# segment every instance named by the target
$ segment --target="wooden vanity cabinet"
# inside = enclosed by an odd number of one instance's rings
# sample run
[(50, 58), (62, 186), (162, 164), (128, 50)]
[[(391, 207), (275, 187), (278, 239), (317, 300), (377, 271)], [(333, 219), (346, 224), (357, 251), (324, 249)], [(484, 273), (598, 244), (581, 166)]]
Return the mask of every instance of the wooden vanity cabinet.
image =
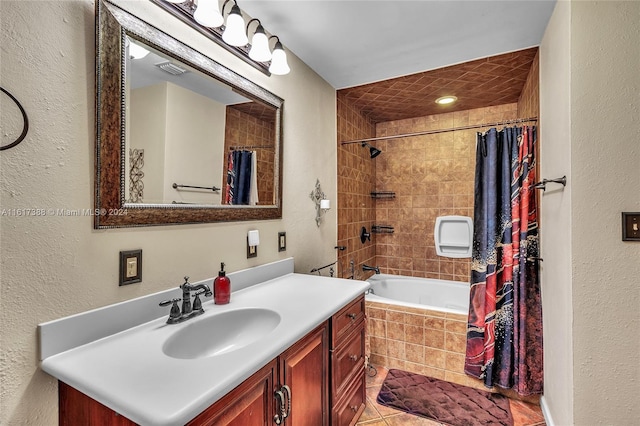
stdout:
[(332, 426), (354, 425), (366, 407), (366, 385), (364, 372), (365, 364), (365, 303), (363, 295), (346, 306), (333, 316), (331, 320), (332, 331), (331, 352), (331, 390)]
[[(365, 408), (364, 351), (364, 297), (362, 296), (348, 305), (297, 342), (226, 395), (206, 409), (187, 424), (188, 426), (215, 425), (252, 426), (266, 426), (275, 425), (275, 416), (280, 415), (283, 407), (279, 399), (274, 395), (286, 385), (291, 389), (291, 398), (285, 398), (284, 410), (289, 414), (281, 424), (285, 426), (305, 426), (354, 425)], [(59, 382), (59, 424), (66, 426), (106, 425), (131, 426), (136, 424), (64, 383)]]
[(273, 392), (277, 377), (276, 377), (278, 365), (275, 359), (264, 367), (192, 420), (186, 425), (190, 426), (213, 425), (250, 426), (264, 426), (272, 424), (274, 413)]
[(284, 409), (288, 411), (288, 417), (284, 420), (283, 425), (328, 425), (328, 414), (326, 409), (328, 398), (328, 330), (327, 323), (323, 323), (263, 368), (191, 421), (187, 426), (209, 426), (218, 425), (241, 426), (262, 426), (275, 424), (274, 417), (281, 414), (281, 402), (273, 395), (286, 384), (291, 391), (291, 401), (286, 401)]

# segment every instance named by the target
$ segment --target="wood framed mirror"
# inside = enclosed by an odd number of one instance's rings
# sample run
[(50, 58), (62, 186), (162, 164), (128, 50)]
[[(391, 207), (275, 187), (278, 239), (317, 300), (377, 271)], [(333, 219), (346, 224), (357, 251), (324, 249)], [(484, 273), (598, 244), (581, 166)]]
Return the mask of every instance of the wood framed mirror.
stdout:
[[(96, 2), (96, 122), (95, 229), (106, 228), (277, 219), (282, 217), (282, 99), (137, 17), (104, 0)], [(135, 48), (148, 52), (137, 60)]]

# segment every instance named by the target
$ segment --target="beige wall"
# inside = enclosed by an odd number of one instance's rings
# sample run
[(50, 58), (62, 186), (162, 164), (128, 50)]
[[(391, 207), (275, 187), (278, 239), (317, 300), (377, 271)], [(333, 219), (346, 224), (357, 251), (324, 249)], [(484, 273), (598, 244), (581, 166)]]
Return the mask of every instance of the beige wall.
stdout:
[(640, 416), (637, 396), (640, 392), (640, 343), (637, 332), (640, 322), (640, 286), (640, 243), (621, 241), (621, 211), (640, 211), (640, 154), (639, 141), (640, 41), (640, 2), (576, 2), (559, 2), (546, 32), (541, 48), (542, 177), (568, 176), (568, 185), (564, 191), (544, 194), (541, 205), (543, 229), (541, 254), (545, 258), (542, 279), (545, 322), (545, 401), (552, 420), (556, 425), (635, 424)]
[[(0, 216), (1, 295), (0, 306), (0, 425), (48, 425), (57, 423), (57, 402), (56, 381), (38, 369), (36, 324), (179, 285), (186, 274), (194, 281), (214, 276), (222, 260), (231, 272), (293, 255), (296, 259), (296, 270), (304, 272), (319, 263), (335, 260), (336, 226), (335, 210), (328, 211), (321, 228), (315, 228), (315, 207), (309, 196), (318, 177), (328, 198), (336, 199), (336, 102), (334, 89), (295, 57), (288, 55), (292, 72), (287, 76), (267, 77), (172, 18), (150, 2), (129, 2), (126, 6), (155, 25), (165, 29), (215, 59), (284, 98), (284, 207), (282, 220), (93, 231), (91, 217), (32, 217)], [(0, 154), (0, 205), (2, 209), (41, 208), (89, 208), (93, 207), (94, 138), (94, 3), (90, 1), (0, 1), (1, 83), (21, 101), (29, 115), (31, 127), (25, 142)], [(143, 283), (118, 288), (118, 251), (143, 248)], [(246, 231), (257, 228), (262, 235), (258, 258), (246, 260)], [(287, 231), (287, 252), (277, 252), (277, 231)]]
[(544, 403), (552, 415), (553, 421), (558, 425), (573, 425), (573, 359), (572, 336), (572, 274), (571, 267), (572, 247), (571, 194), (574, 187), (571, 157), (571, 99), (570, 12), (571, 6), (569, 2), (558, 2), (547, 28), (540, 49), (540, 178), (554, 178), (566, 175), (569, 183), (562, 191), (557, 187), (540, 193), (540, 220), (541, 224), (540, 253), (544, 260), (541, 264), (541, 287), (543, 307), (544, 365)]
[[(144, 184), (142, 202), (149, 203), (161, 203), (164, 195), (163, 186), (164, 182), (165, 144), (167, 130), (166, 125), (158, 125), (158, 123), (166, 123), (167, 117), (167, 109), (168, 81), (150, 86), (131, 90), (128, 99), (128, 119), (130, 124), (128, 128), (128, 139), (130, 148), (139, 149), (144, 149), (144, 164), (142, 170), (144, 176), (142, 180)], [(126, 188), (125, 197), (129, 200), (129, 177), (125, 181)], [(126, 170), (130, 170), (130, 162), (129, 151), (126, 152), (128, 161)]]
[(574, 1), (571, 7), (571, 153), (573, 189), (571, 193), (572, 241), (574, 369), (574, 419), (577, 424), (634, 424), (640, 419), (640, 341), (637, 331), (640, 327), (640, 242), (621, 242), (621, 211), (640, 211), (640, 120), (640, 1), (588, 2)]
[(222, 179), (223, 160), (225, 156), (224, 143), (226, 106), (220, 103), (174, 84), (168, 84), (167, 127), (167, 135), (165, 143), (163, 202), (168, 203), (175, 201), (192, 203), (221, 204), (221, 191), (178, 191), (172, 188), (173, 183), (196, 186), (214, 186), (221, 187)]

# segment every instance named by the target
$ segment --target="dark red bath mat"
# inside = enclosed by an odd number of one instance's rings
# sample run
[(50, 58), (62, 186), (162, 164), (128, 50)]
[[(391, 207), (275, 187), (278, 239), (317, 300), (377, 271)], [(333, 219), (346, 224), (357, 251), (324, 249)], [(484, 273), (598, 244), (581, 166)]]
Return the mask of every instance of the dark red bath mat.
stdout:
[(378, 395), (377, 403), (415, 415), (430, 419), (453, 426), (512, 426), (513, 422), (508, 399), (502, 395), (476, 389), (417, 374), (395, 369), (390, 369)]

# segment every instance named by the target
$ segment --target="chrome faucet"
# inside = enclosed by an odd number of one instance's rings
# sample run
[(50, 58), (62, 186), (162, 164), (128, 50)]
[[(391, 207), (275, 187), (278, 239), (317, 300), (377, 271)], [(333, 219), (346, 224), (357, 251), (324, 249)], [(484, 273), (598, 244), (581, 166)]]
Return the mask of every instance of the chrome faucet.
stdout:
[[(193, 285), (188, 282), (189, 277), (184, 277), (185, 281), (180, 287), (183, 293), (183, 297), (163, 301), (159, 303), (159, 306), (165, 306), (172, 305), (167, 323), (170, 324), (174, 324), (182, 322), (204, 313), (200, 296), (202, 293), (206, 297), (212, 296), (212, 292), (208, 286), (204, 284)], [(193, 305), (191, 302), (191, 292), (194, 292), (194, 298)], [(179, 309), (178, 302), (182, 300), (182, 310)]]
[(381, 274), (380, 273), (379, 267), (375, 266), (369, 266), (365, 264), (364, 263), (362, 267), (363, 271), (374, 271), (376, 275), (377, 274)]

